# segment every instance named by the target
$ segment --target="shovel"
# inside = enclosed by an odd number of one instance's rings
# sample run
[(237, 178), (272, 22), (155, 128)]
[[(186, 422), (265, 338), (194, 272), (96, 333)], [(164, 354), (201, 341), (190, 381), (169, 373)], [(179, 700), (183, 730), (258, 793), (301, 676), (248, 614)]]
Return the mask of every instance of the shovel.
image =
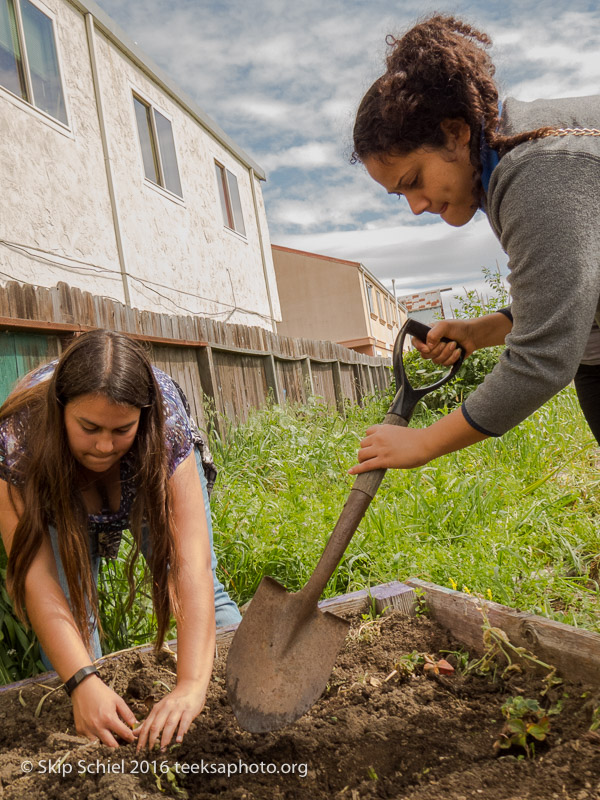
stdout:
[[(349, 629), (349, 623), (332, 613), (319, 611), (318, 601), (365, 513), (385, 474), (386, 469), (378, 469), (358, 475), (342, 512), (314, 572), (304, 587), (296, 593), (289, 593), (281, 584), (269, 577), (263, 578), (236, 632), (229, 650), (226, 672), (228, 698), (240, 726), (247, 731), (258, 733), (279, 729), (299, 718), (313, 705), (325, 688), (338, 653)], [(406, 427), (418, 400), (453, 378), (462, 364), (462, 354), (447, 375), (432, 385), (416, 389), (411, 386), (405, 374), (402, 356), (405, 337), (410, 334), (425, 342), (429, 327), (410, 318), (401, 329), (394, 345), (393, 362), (397, 393), (383, 423)]]

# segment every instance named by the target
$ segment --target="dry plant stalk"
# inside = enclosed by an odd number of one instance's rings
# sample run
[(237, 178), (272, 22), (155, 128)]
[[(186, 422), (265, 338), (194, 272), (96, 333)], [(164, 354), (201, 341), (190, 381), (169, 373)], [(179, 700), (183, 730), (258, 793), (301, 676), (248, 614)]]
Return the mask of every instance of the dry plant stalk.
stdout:
[(532, 652), (521, 646), (517, 647), (511, 643), (505, 631), (491, 625), (485, 606), (480, 605), (479, 610), (483, 618), (483, 635), (484, 653), (482, 657), (466, 667), (465, 674), (471, 672), (488, 673), (496, 667), (498, 658), (501, 657), (508, 663), (500, 675), (503, 679), (511, 672), (522, 672), (520, 661), (524, 661), (548, 671), (543, 680), (545, 687), (541, 693), (542, 697), (554, 685), (562, 683), (561, 679), (556, 676), (556, 667), (540, 660)]

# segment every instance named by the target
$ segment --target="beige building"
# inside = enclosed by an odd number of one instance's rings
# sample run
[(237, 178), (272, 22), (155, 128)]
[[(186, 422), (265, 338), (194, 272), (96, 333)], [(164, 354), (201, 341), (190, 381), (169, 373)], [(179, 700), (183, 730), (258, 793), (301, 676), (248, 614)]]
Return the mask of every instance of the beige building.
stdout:
[(264, 171), (116, 26), (114, 22), (91, 0), (0, 0), (0, 196), (0, 284), (8, 279), (50, 288), (60, 282), (143, 309), (170, 314), (195, 314), (221, 321), (275, 329), (279, 311), (266, 215), (261, 190)]
[(277, 326), (278, 335), (332, 341), (368, 355), (390, 356), (399, 328), (406, 319), (405, 311), (388, 290), (360, 263), (274, 245), (272, 249), (282, 320)]

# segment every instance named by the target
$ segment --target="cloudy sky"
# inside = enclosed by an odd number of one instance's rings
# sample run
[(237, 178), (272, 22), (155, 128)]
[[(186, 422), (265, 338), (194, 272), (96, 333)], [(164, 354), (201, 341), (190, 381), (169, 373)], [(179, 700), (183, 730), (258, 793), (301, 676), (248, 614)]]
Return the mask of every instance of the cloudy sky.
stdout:
[(267, 181), (263, 186), (272, 243), (363, 262), (389, 288), (394, 277), (399, 294), (426, 289), (454, 287), (454, 294), (481, 284), (481, 267), (499, 265), (506, 273), (506, 258), (480, 211), (466, 227), (454, 229), (432, 216), (414, 217), (404, 201), (390, 196), (369, 178), (362, 166), (349, 164), (353, 115), (365, 90), (383, 70), (386, 33), (399, 33), (428, 12), (437, 11), (462, 17), (491, 35), (500, 93), (523, 99), (595, 94), (600, 91), (600, 2), (540, 0), (430, 2), (375, 0), (193, 0), (98, 0), (99, 4), (155, 62), (267, 171)]

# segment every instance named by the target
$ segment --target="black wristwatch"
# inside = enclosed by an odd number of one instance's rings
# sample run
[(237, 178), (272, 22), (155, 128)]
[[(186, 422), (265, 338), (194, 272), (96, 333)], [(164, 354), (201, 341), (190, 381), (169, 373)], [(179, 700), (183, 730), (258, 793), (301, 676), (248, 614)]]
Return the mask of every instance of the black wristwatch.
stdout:
[(99, 674), (97, 667), (93, 665), (89, 665), (80, 669), (68, 680), (64, 684), (65, 690), (69, 696), (76, 687), (91, 674)]

